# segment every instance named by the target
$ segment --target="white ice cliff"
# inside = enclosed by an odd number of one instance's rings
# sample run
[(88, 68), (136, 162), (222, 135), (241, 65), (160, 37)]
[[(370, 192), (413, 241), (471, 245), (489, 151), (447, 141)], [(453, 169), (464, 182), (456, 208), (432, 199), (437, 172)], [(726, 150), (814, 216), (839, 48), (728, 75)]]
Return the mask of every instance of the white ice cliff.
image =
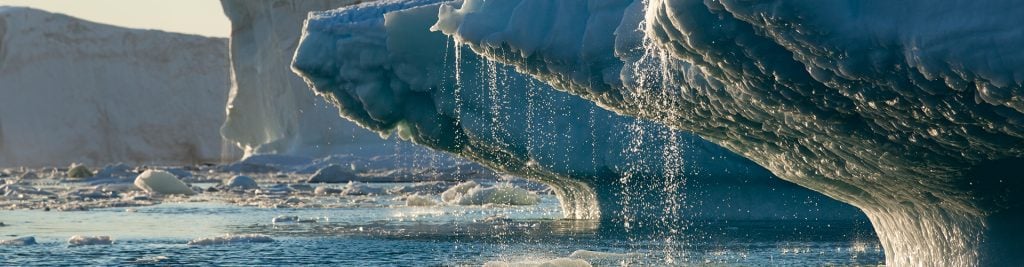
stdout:
[(292, 67), (346, 117), (365, 127), (387, 135), (396, 132), (399, 136), (433, 148), (454, 153), (502, 171), (539, 180), (553, 186), (561, 201), (565, 216), (572, 218), (600, 218), (609, 220), (636, 221), (629, 214), (671, 214), (677, 217), (716, 219), (855, 219), (862, 215), (850, 207), (771, 176), (766, 170), (717, 146), (691, 135), (601, 109), (592, 103), (555, 90), (515, 72), (507, 66), (484, 60), (465, 47), (455, 46), (445, 35), (428, 29), (437, 20), (439, 0), (381, 1), (311, 14)]
[(117, 162), (160, 164), (215, 162), (221, 160), (222, 139), (216, 128), (224, 121), (223, 104), (227, 98), (229, 84), (227, 43), (225, 39), (171, 33), (159, 31), (129, 29), (89, 22), (62, 15), (26, 8), (0, 7), (0, 166), (66, 166), (74, 161), (94, 165)]
[[(782, 178), (859, 207), (869, 216), (884, 246), (889, 265), (1020, 265), (1024, 259), (1017, 254), (1024, 241), (1023, 199), (1024, 153), (1024, 36), (1024, 7), (1014, 1), (791, 1), (685, 0), (499, 1), (467, 0), (463, 5), (442, 7), (436, 28), (489, 59), (517, 66), (517, 70), (615, 111), (656, 121), (671, 127), (688, 130), (760, 164)], [(507, 87), (508, 94), (522, 94), (527, 88)]]
[(364, 181), (404, 181), (470, 179), (484, 177), (494, 178), (494, 173), (470, 162), (395, 138), (388, 139), (378, 133), (367, 130), (340, 116), (338, 108), (329, 104), (311, 90), (302, 79), (291, 71), (289, 67), (300, 37), (303, 23), (310, 10), (325, 10), (362, 2), (351, 0), (282, 0), (268, 1), (222, 0), (221, 4), (232, 25), (230, 46), (232, 85), (227, 105), (227, 118), (220, 131), (228, 141), (244, 151), (244, 160), (223, 166), (222, 170), (239, 173), (288, 171), (312, 174), (334, 163)]
[(361, 2), (356, 0), (260, 1), (222, 0), (223, 10), (232, 23), (231, 41), (230, 45), (232, 85), (227, 107), (227, 119), (220, 130), (223, 136), (244, 151), (246, 155), (270, 153), (317, 157), (339, 153), (354, 154), (373, 154), (394, 153), (399, 142), (384, 140), (375, 133), (365, 130), (338, 116), (338, 110), (313, 93), (299, 77), (290, 71), (289, 65), (300, 36), (302, 24), (309, 11), (331, 9)]

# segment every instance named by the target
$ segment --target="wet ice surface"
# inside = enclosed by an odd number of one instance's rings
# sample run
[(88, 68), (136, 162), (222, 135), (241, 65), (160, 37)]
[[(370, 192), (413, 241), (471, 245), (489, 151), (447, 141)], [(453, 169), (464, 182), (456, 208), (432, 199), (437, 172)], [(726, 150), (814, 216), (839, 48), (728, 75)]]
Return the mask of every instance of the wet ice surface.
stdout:
[[(20, 246), (0, 246), (0, 265), (68, 265), (179, 264), (219, 265), (246, 264), (283, 265), (327, 264), (334, 265), (472, 265), (587, 261), (595, 265), (666, 265), (665, 251), (672, 251), (675, 264), (720, 264), (873, 265), (883, 263), (883, 255), (867, 223), (829, 222), (691, 222), (690, 236), (667, 246), (660, 232), (621, 232), (599, 227), (597, 222), (562, 220), (557, 198), (534, 185), (512, 183), (539, 192), (537, 205), (459, 205), (442, 201), (441, 192), (459, 182), (407, 183), (367, 183), (307, 184), (308, 174), (280, 173), (247, 174), (259, 184), (257, 189), (226, 188), (218, 185), (235, 175), (196, 169), (183, 179), (200, 193), (194, 196), (161, 196), (118, 186), (119, 182), (99, 185), (109, 190), (97, 189), (91, 183), (51, 177), (14, 180), (11, 184), (32, 187), (49, 195), (21, 197), (16, 194), (0, 197), (1, 213), (0, 241), (33, 235), (39, 244)], [(74, 236), (110, 236), (113, 244), (97, 246), (68, 246), (69, 237)], [(232, 242), (214, 242), (204, 246), (188, 245), (189, 241), (222, 237)], [(409, 206), (410, 198), (434, 200), (435, 206)], [(98, 191), (114, 197), (76, 197), (82, 192)], [(373, 193), (369, 195), (342, 195), (349, 187)], [(495, 180), (476, 180), (485, 186), (509, 185)], [(124, 203), (109, 206), (113, 198)]]

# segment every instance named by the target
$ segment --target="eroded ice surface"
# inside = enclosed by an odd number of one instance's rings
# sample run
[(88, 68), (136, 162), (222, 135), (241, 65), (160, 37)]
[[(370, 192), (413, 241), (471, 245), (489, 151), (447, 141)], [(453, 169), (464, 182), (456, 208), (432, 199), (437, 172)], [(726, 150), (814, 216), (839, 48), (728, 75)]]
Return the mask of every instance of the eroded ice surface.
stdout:
[[(1021, 159), (1024, 153), (1024, 110), (1021, 105), (1024, 55), (1018, 48), (1024, 39), (1017, 26), (1022, 23), (1021, 6), (1012, 1), (954, 1), (938, 4), (931, 1), (708, 1), (692, 0), (612, 1), (470, 1), (461, 6), (442, 7), (436, 28), (492, 60), (508, 63), (555, 87), (588, 98), (606, 108), (689, 130), (752, 160), (783, 178), (860, 207), (873, 221), (886, 248), (888, 263), (899, 265), (943, 265), (1016, 264), (1022, 259), (1013, 254), (1024, 235), (1017, 226), (1021, 221)], [(524, 88), (509, 87), (509, 91), (523, 93)]]
[(676, 212), (675, 217), (704, 217), (746, 219), (795, 219), (810, 218), (849, 219), (858, 216), (856, 211), (809, 191), (775, 179), (763, 169), (695, 136), (603, 110), (589, 102), (561, 93), (512, 71), (509, 67), (484, 60), (440, 34), (427, 29), (437, 20), (438, 1), (380, 1), (311, 14), (292, 66), (319, 92), (340, 109), (343, 115), (365, 127), (388, 135), (393, 133), (429, 147), (458, 154), (500, 170), (545, 182), (552, 186), (561, 199), (567, 218), (599, 218), (622, 221), (622, 214), (648, 214), (652, 220), (659, 214)]

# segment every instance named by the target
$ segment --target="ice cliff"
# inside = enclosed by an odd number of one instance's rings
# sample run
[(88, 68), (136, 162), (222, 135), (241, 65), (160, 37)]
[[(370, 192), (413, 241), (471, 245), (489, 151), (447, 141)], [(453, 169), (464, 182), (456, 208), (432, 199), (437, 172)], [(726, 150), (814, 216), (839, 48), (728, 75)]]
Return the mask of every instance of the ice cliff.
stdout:
[(229, 85), (227, 40), (149, 30), (134, 30), (99, 24), (28, 8), (0, 7), (0, 166), (66, 166), (70, 163), (102, 164), (118, 162), (135, 163), (184, 163), (215, 162), (221, 159), (222, 140), (216, 129), (224, 120), (223, 104), (226, 100)]
[(309, 11), (331, 9), (359, 2), (354, 0), (265, 1), (221, 0), (223, 10), (232, 23), (231, 41), (230, 45), (232, 86), (227, 104), (227, 118), (220, 130), (226, 139), (243, 149), (246, 155), (259, 154), (285, 154), (317, 157), (338, 153), (350, 153), (362, 151), (369, 154), (379, 154), (383, 151), (394, 152), (397, 142), (383, 140), (376, 134), (358, 127), (338, 116), (338, 110), (318, 97), (288, 67), (301, 33), (302, 23)]
[(850, 207), (776, 178), (760, 167), (698, 137), (642, 120), (621, 116), (599, 108), (592, 103), (558, 91), (514, 71), (508, 66), (484, 60), (466, 47), (456, 46), (446, 35), (428, 29), (437, 19), (440, 1), (381, 1), (311, 14), (292, 66), (311, 86), (339, 108), (343, 116), (384, 135), (395, 134), (423, 145), (457, 154), (502, 171), (539, 180), (553, 186), (561, 201), (565, 215), (571, 218), (597, 218), (636, 224), (651, 224), (658, 215), (710, 219), (854, 219), (862, 215)]
[[(444, 6), (435, 27), (489, 59), (506, 63), (557, 88), (583, 97), (609, 109), (690, 131), (762, 165), (780, 177), (861, 208), (871, 220), (885, 248), (887, 263), (895, 265), (1020, 265), (1023, 258), (1015, 254), (1024, 240), (1022, 198), (1024, 164), (1024, 53), (1019, 48), (1024, 43), (1022, 6), (1013, 1), (705, 1), (699, 0), (487, 1), (469, 0), (460, 6)], [(511, 94), (525, 88), (507, 87)]]

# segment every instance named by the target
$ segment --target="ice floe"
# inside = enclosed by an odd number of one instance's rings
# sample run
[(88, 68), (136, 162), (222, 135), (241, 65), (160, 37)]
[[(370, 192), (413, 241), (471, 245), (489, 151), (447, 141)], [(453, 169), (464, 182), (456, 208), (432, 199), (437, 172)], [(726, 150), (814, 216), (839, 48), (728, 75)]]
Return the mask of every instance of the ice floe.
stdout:
[(112, 245), (113, 241), (110, 236), (88, 236), (76, 235), (69, 238), (68, 243), (71, 246), (101, 245)]
[(194, 195), (196, 193), (184, 183), (172, 174), (168, 172), (159, 170), (147, 170), (137, 177), (134, 183), (136, 186), (150, 193), (173, 194)]
[(0, 240), (0, 246), (20, 246), (33, 245), (37, 244), (37, 243), (34, 237), (30, 236), (24, 236), (26, 237), (13, 238), (15, 239)]
[(243, 243), (265, 243), (274, 242), (274, 240), (268, 236), (259, 234), (226, 234), (222, 236), (202, 238), (195, 239), (187, 243), (187, 245), (192, 246), (221, 245)]

